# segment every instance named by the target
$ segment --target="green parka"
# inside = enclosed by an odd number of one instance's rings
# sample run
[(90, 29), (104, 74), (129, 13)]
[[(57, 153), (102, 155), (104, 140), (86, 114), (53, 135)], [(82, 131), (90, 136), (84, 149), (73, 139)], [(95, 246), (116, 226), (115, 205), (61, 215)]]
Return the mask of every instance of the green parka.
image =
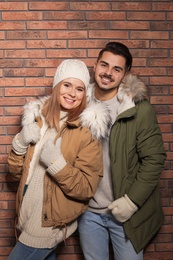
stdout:
[[(109, 130), (106, 132), (110, 133), (110, 140), (111, 171), (113, 184), (114, 198), (115, 200), (127, 194), (130, 199), (138, 206), (138, 211), (127, 221), (123, 224), (125, 233), (127, 237), (132, 243), (136, 251), (137, 252), (141, 251), (156, 233), (163, 223), (163, 214), (159, 189), (159, 183), (160, 175), (164, 167), (166, 155), (160, 130), (154, 109), (148, 100), (147, 93), (147, 89), (144, 83), (135, 75), (128, 73), (118, 88), (117, 98), (119, 102), (118, 112), (116, 116), (116, 121), (110, 126), (108, 126)], [(94, 102), (94, 91), (91, 87), (91, 92), (89, 97), (90, 103)], [(104, 102), (101, 102), (102, 106), (106, 109)]]
[[(159, 188), (159, 181), (161, 172), (164, 167), (164, 163), (166, 156), (161, 133), (159, 127), (154, 110), (146, 98), (146, 91), (145, 87), (138, 79), (131, 75), (129, 75), (121, 86), (118, 92), (118, 97), (122, 98), (121, 103), (121, 111), (112, 127), (110, 135), (110, 148), (113, 185), (115, 200), (127, 194), (130, 199), (138, 206), (138, 210), (128, 221), (124, 223), (124, 227), (125, 233), (132, 243), (136, 251), (138, 252), (143, 249), (153, 236), (159, 229), (163, 223), (163, 216)], [(130, 97), (132, 97), (131, 105), (126, 105), (126, 94)]]

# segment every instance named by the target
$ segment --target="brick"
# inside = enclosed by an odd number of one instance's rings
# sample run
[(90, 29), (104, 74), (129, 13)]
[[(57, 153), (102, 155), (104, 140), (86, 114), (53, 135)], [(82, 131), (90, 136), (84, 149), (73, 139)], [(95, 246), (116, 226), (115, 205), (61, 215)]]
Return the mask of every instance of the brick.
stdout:
[(162, 133), (165, 132), (171, 132), (171, 124), (161, 124), (160, 127)]
[(40, 31), (34, 30), (36, 31), (10, 31), (6, 32), (6, 37), (8, 40), (13, 39), (19, 39), (17, 40), (21, 39), (19, 40), (26, 39), (46, 39), (46, 32), (44, 31)]
[(55, 31), (48, 31), (48, 39), (80, 39), (84, 38), (83, 39), (87, 38), (87, 32), (85, 31), (67, 31), (61, 30), (57, 30)]
[(0, 106), (5, 106), (5, 105), (9, 106), (18, 105), (24, 105), (25, 101), (25, 99), (23, 98), (17, 98), (11, 97), (13, 98), (0, 98)]
[[(144, 21), (149, 21), (153, 20), (164, 21), (166, 18), (166, 13), (158, 12), (142, 12), (142, 20), (141, 17), (141, 12), (131, 12), (131, 11), (127, 13), (127, 20)], [(159, 29), (160, 31), (160, 26)]]
[[(11, 144), (11, 142), (12, 140), (10, 136), (0, 136), (0, 144)], [(0, 157), (2, 161), (0, 162), (7, 162), (5, 160), (6, 158), (7, 157), (1, 154)]]
[[(64, 12), (44, 12), (44, 14), (43, 19), (46, 20), (64, 20)], [(83, 12), (66, 12), (65, 20), (84, 20), (85, 16)]]
[(0, 41), (0, 49), (24, 49), (25, 47), (25, 42), (23, 41)]
[(170, 12), (167, 12), (167, 20), (173, 20), (173, 13), (172, 12), (168, 13)]
[(25, 20), (23, 21), (32, 20), (42, 20), (42, 13), (40, 12), (8, 12), (10, 13), (6, 12), (7, 13), (2, 12), (2, 20), (8, 20), (21, 21)]
[(173, 104), (173, 100), (171, 96), (152, 96), (154, 97), (150, 97), (150, 100), (152, 104)]
[(151, 48), (155, 48), (168, 49), (172, 48), (173, 44), (173, 41), (166, 41), (158, 40), (160, 41), (156, 40), (152, 40), (151, 43)]
[(19, 107), (6, 107), (4, 110), (4, 114), (5, 116), (12, 115), (21, 115), (23, 111), (23, 108)]
[(173, 77), (151, 77), (150, 82), (152, 85), (171, 85), (173, 81)]
[[(140, 68), (135, 68), (134, 72), (138, 75), (145, 76), (143, 75), (149, 76), (162, 75), (166, 75), (167, 73), (166, 74), (166, 69), (164, 68), (148, 68), (146, 67), (142, 69)], [(163, 88), (164, 90), (164, 87)]]
[(164, 67), (168, 67), (173, 65), (173, 63), (171, 59), (149, 59), (148, 62), (148, 66), (151, 67), (157, 66), (157, 67), (161, 66)]
[(101, 20), (105, 20), (103, 21), (108, 20), (108, 21), (115, 20), (124, 20), (125, 18), (125, 12), (120, 12), (120, 11), (116, 13), (114, 12), (102, 12), (96, 11), (98, 12), (92, 12), (86, 13), (86, 20), (90, 21)]
[(99, 30), (102, 29), (107, 30), (109, 27), (109, 22), (105, 21), (101, 21), (97, 22), (93, 21), (89, 22), (90, 21), (81, 21), (81, 22), (76, 21), (72, 21), (68, 24), (68, 28), (71, 30), (72, 28), (72, 30), (76, 29), (77, 30), (81, 30), (86, 29), (84, 30), (92, 29), (90, 30), (99, 29)]
[(14, 86), (23, 87), (24, 85), (24, 79), (20, 78), (2, 78), (4, 79), (0, 79), (0, 85), (2, 86), (9, 87), (7, 86), (12, 87), (16, 87)]
[(161, 22), (163, 23), (157, 22), (150, 22), (150, 29), (154, 31), (156, 30), (163, 31), (167, 31), (171, 30), (172, 32), (173, 28), (173, 23), (171, 22)]
[(50, 10), (48, 11), (53, 10), (60, 10), (67, 11), (68, 9), (68, 3), (64, 3), (63, 1), (59, 3), (56, 1), (52, 2), (54, 3), (50, 2), (46, 2), (42, 1), (41, 3), (37, 2), (31, 3), (30, 1), (29, 6), (29, 10)]
[(17, 2), (13, 3), (0, 3), (0, 10), (13, 11), (17, 10), (18, 12), (19, 10), (22, 11), (27, 10), (27, 4), (26, 2), (24, 3)]
[(116, 39), (128, 39), (128, 33), (123, 31), (114, 31), (98, 30), (90, 30), (89, 33), (89, 38), (104, 38), (108, 39), (108, 38), (112, 39), (113, 37), (114, 41)]
[[(26, 86), (28, 87), (32, 86), (30, 87), (43, 87), (41, 86), (47, 87), (51, 87), (53, 82), (53, 78), (26, 78)], [(44, 87), (43, 89), (39, 88), (36, 89), (36, 90), (41, 93), (44, 94), (43, 91), (44, 91)], [(32, 92), (35, 89), (30, 88), (26, 88), (26, 91), (27, 90)], [(25, 90), (25, 89), (23, 89), (24, 92)]]
[(3, 59), (5, 60), (0, 60), (0, 67), (3, 68), (21, 68), (23, 64), (23, 61), (21, 60), (7, 60)]
[(51, 22), (51, 21), (46, 22), (46, 21), (37, 22), (33, 21), (35, 22), (29, 22), (28, 20), (27, 25), (27, 29), (31, 29), (29, 30), (33, 29), (36, 30), (34, 29), (41, 30), (47, 30), (45, 29), (50, 30), (48, 29), (53, 30), (53, 29), (56, 30), (63, 29), (67, 29), (67, 25), (66, 21)]
[(134, 10), (138, 11), (139, 10), (144, 11), (148, 10), (149, 11), (151, 7), (149, 2), (144, 2), (146, 3), (142, 2), (133, 3), (131, 2), (124, 2), (116, 3), (118, 2), (114, 3), (116, 2), (112, 3), (112, 10), (123, 10), (127, 11), (132, 10), (130, 11)]
[[(149, 89), (150, 95), (166, 95), (167, 93), (167, 96), (169, 92), (169, 88), (166, 86), (150, 86)], [(162, 72), (158, 70), (160, 69), (158, 68), (155, 69), (157, 70), (153, 69), (153, 73), (155, 71), (157, 75), (157, 72), (158, 72)], [(154, 103), (152, 101), (150, 102)], [(152, 100), (152, 98), (150, 99)], [(158, 73), (159, 74), (161, 73)]]
[[(44, 69), (42, 68), (21, 68), (19, 69), (15, 68), (13, 69), (4, 69), (4, 76), (7, 77), (25, 77), (23, 76), (28, 77), (43, 77), (44, 75)], [(28, 55), (30, 52), (29, 50)], [(37, 57), (38, 59), (38, 56)]]
[(8, 127), (7, 128), (7, 134), (10, 135), (14, 135), (20, 131), (21, 129), (21, 127), (19, 126), (10, 126)]
[(0, 154), (5, 154), (6, 152), (6, 147), (4, 146), (0, 146)]
[(74, 49), (70, 50), (68, 49), (64, 49), (66, 50), (47, 50), (46, 56), (48, 57), (46, 58), (54, 58), (54, 57), (66, 59), (67, 58), (76, 58), (76, 57), (80, 59), (85, 58), (86, 56), (86, 50), (75, 49), (74, 51)]
[(168, 41), (169, 37), (169, 33), (167, 32), (159, 32), (153, 31), (155, 32), (146, 31), (148, 32), (142, 31), (143, 32), (139, 31), (132, 31), (130, 34), (131, 39), (154, 39), (152, 38), (157, 39), (167, 39)]
[(70, 2), (70, 10), (79, 10), (92, 11), (96, 10), (97, 11), (101, 10), (103, 11), (110, 10), (110, 4), (105, 1), (103, 3), (99, 2), (98, 3), (94, 2), (89, 3), (89, 2), (86, 1), (85, 4), (80, 2), (75, 1), (74, 3)]
[[(141, 21), (137, 23), (135, 20), (135, 22), (133, 21), (111, 21), (110, 24), (110, 29), (118, 30), (122, 29), (120, 30), (133, 30), (137, 29), (144, 30), (148, 30), (149, 28), (149, 23), (147, 22)], [(127, 33), (129, 32), (127, 31), (126, 31)]]
[(5, 35), (3, 31), (0, 31), (0, 39), (4, 39), (5, 38), (4, 34)]
[(170, 244), (166, 243), (161, 243), (163, 244), (157, 244), (156, 247), (156, 251), (163, 251), (161, 252), (165, 251), (168, 251), (173, 252), (173, 245), (171, 242)]
[(159, 260), (168, 259), (172, 259), (173, 256), (172, 253), (166, 252), (168, 253), (146, 253), (144, 256), (144, 260)]
[(90, 40), (86, 41), (82, 40), (78, 40), (76, 43), (76, 40), (69, 40), (69, 48), (93, 48), (93, 47), (102, 48), (102, 46), (106, 46), (104, 45), (108, 42), (107, 41), (101, 40), (96, 42), (95, 40)]
[(45, 56), (45, 51), (43, 50), (18, 50), (12, 51), (14, 50), (7, 50), (9, 51), (5, 51), (5, 53), (4, 57), (7, 58), (35, 58), (33, 57), (38, 58), (42, 58), (42, 60)]
[[(173, 161), (173, 152), (167, 152), (167, 160), (172, 161)], [(167, 137), (167, 138), (170, 143), (173, 139), (169, 139), (172, 137), (170, 136)], [(165, 139), (166, 139), (166, 138), (165, 137)]]
[[(19, 96), (17, 97), (22, 96), (20, 97), (27, 96), (43, 96), (44, 94), (44, 88), (23, 88), (25, 89), (21, 88), (15, 88), (15, 90), (11, 88), (6, 88), (5, 92), (5, 96), (11, 97), (15, 96)], [(38, 83), (39, 85), (39, 80)]]
[(173, 11), (173, 7), (172, 3), (152, 3), (152, 10), (155, 11), (164, 11), (168, 12), (169, 11)]
[[(7, 22), (1, 21), (1, 30), (24, 30), (25, 28), (25, 23), (23, 22)], [(14, 44), (15, 46), (15, 42), (13, 42)], [(8, 43), (7, 41), (6, 43)]]
[(33, 41), (29, 40), (27, 42), (27, 48), (38, 48), (38, 49), (42, 48), (40, 49), (45, 48), (65, 48), (66, 46), (66, 41), (64, 40), (58, 40), (60, 41), (52, 40), (37, 40)]
[(157, 115), (158, 122), (161, 123), (172, 123), (173, 121), (173, 115), (159, 115), (158, 117)]
[(43, 68), (56, 67), (59, 65), (60, 61), (57, 59), (42, 59), (44, 60), (40, 59), (42, 60), (38, 59), (30, 59), (25, 61), (25, 65), (26, 67), (39, 68), (37, 67)]

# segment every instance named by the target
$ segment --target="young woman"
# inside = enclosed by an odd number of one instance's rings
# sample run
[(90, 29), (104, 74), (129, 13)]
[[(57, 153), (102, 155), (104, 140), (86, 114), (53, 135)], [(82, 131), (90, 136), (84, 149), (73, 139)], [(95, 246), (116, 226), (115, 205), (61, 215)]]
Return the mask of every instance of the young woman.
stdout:
[(63, 61), (57, 69), (54, 78), (52, 95), (31, 102), (24, 107), (24, 113), (22, 119), (22, 130), (14, 138), (12, 144), (12, 149), (8, 157), (9, 171), (16, 180), (20, 180), (16, 201), (17, 221), (16, 228), (19, 234), (17, 243), (7, 260), (20, 260), (28, 259), (32, 260), (51, 259), (56, 259), (55, 249), (59, 243), (71, 235), (77, 229), (77, 217), (87, 209), (89, 200), (93, 195), (102, 176), (102, 151), (100, 143), (100, 139), (104, 137), (107, 117), (109, 115), (104, 115), (104, 111), (95, 111), (91, 104), (86, 110), (86, 94), (90, 79), (88, 70), (85, 64), (81, 61), (72, 59)]

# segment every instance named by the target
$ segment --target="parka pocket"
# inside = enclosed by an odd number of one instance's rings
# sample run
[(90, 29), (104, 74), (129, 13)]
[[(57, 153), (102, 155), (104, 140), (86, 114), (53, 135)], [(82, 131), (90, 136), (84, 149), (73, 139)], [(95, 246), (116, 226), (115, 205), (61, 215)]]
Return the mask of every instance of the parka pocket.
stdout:
[(150, 197), (140, 209), (132, 216), (131, 221), (132, 226), (135, 228), (139, 226), (148, 220), (155, 214), (156, 210), (156, 206), (154, 202), (153, 198)]

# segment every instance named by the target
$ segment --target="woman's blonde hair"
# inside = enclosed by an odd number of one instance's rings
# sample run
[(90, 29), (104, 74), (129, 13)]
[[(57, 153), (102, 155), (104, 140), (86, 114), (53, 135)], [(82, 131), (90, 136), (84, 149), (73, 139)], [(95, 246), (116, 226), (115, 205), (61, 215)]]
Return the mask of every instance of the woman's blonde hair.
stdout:
[(68, 112), (68, 114), (67, 121), (71, 122), (77, 119), (82, 112), (86, 107), (86, 88), (85, 90), (85, 94), (83, 99), (80, 105), (74, 109), (68, 110), (61, 108), (60, 101), (60, 89), (61, 83), (60, 81), (53, 89), (53, 91), (50, 97), (50, 98), (47, 99), (43, 107), (42, 112), (47, 122), (51, 128), (55, 127), (57, 130), (57, 131), (59, 130), (60, 112), (62, 110)]

